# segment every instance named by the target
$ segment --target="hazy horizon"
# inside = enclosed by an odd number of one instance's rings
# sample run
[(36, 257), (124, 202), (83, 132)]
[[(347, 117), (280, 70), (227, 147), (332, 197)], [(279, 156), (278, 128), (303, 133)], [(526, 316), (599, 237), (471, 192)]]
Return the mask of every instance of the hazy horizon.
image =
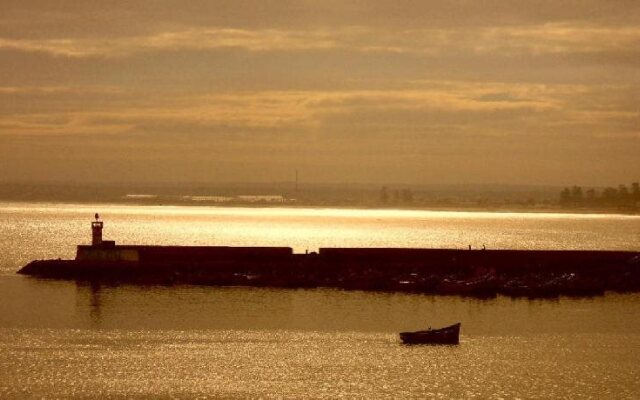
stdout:
[(100, 183), (105, 182), (215, 183), (292, 181), (297, 168), (303, 181), (317, 183), (496, 184), (612, 186), (636, 181), (640, 165), (640, 3), (625, 1), (492, 1), (482, 2), (448, 1), (375, 0), (366, 3), (346, 1), (175, 1), (96, 4), (77, 1), (7, 0), (0, 18), (0, 182)]

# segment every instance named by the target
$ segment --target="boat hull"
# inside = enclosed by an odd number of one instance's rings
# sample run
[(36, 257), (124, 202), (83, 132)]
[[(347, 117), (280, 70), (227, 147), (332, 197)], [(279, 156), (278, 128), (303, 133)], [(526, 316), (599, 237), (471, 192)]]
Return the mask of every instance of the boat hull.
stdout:
[(459, 344), (459, 333), (461, 324), (459, 323), (444, 328), (432, 330), (427, 330), (411, 332), (401, 332), (400, 337), (403, 343), (408, 344), (432, 344), (455, 345)]

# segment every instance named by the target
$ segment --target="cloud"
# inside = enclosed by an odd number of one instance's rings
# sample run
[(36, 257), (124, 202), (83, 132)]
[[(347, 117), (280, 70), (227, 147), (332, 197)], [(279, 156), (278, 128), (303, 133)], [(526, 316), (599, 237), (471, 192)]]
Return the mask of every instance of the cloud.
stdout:
[[(353, 138), (363, 134), (392, 142), (400, 137), (424, 134), (505, 135), (542, 134), (570, 128), (581, 135), (592, 135), (605, 129), (608, 133), (630, 134), (638, 117), (633, 91), (623, 86), (609, 86), (514, 84), (495, 82), (482, 83), (458, 81), (414, 81), (412, 90), (256, 91), (194, 94), (165, 93), (157, 99), (157, 93), (115, 91), (90, 88), (82, 95), (70, 101), (69, 93), (84, 93), (78, 88), (23, 88), (23, 92), (46, 93), (41, 109), (34, 111), (28, 102), (21, 108), (1, 109), (0, 135), (117, 135), (128, 134), (161, 135), (168, 140), (180, 140), (181, 135), (236, 138), (257, 137), (282, 138), (287, 135), (308, 135), (313, 131), (328, 137), (347, 136)], [(13, 95), (18, 90), (14, 88), (0, 88), (0, 98)], [(46, 104), (57, 104), (62, 99), (66, 100), (65, 107), (58, 109)], [(113, 96), (106, 102), (104, 93)], [(600, 100), (606, 100), (606, 108)]]
[(445, 29), (407, 29), (393, 30), (360, 26), (343, 27), (335, 29), (284, 30), (272, 29), (256, 30), (217, 28), (192, 28), (181, 30), (159, 32), (143, 36), (104, 38), (83, 38), (19, 39), (0, 38), (0, 48), (31, 52), (39, 52), (73, 58), (96, 57), (125, 57), (140, 53), (185, 50), (205, 50), (225, 48), (237, 48), (252, 52), (261, 52), (342, 49), (358, 52), (375, 52), (420, 54), (430, 56), (438, 56), (453, 52), (473, 52), (479, 54), (505, 54), (594, 53), (608, 51), (631, 51), (640, 47), (640, 27), (609, 27), (564, 23), (555, 23), (520, 27), (509, 26)]
[(294, 51), (304, 49), (323, 49), (337, 47), (334, 36), (326, 32), (317, 32), (266, 30), (253, 31), (237, 29), (189, 29), (180, 31), (162, 32), (146, 36), (127, 37), (110, 39), (106, 38), (90, 39), (45, 39), (41, 40), (25, 39), (0, 39), (0, 48), (11, 49), (32, 52), (42, 52), (57, 56), (76, 57), (122, 57), (141, 52), (172, 50), (200, 50), (222, 48), (240, 48), (250, 51), (276, 51), (281, 50)]
[[(202, 160), (195, 172), (223, 159), (230, 168), (244, 168), (249, 177), (270, 167), (294, 162), (329, 170), (332, 166), (360, 177), (375, 169), (376, 177), (411, 167), (418, 182), (423, 170), (438, 171), (438, 163), (449, 165), (445, 176), (454, 176), (458, 164), (481, 170), (483, 163), (494, 163), (489, 176), (500, 177), (503, 170), (527, 172), (533, 164), (545, 171), (544, 162), (567, 169), (592, 165), (587, 158), (601, 153), (609, 171), (622, 158), (628, 171), (639, 169), (637, 159), (629, 155), (639, 147), (640, 39), (640, 3), (621, 0), (505, 1), (427, 0), (317, 1), (221, 0), (105, 2), (5, 0), (0, 20), (0, 138), (5, 165), (23, 165), (46, 176), (47, 159), (64, 159), (73, 148), (82, 159), (86, 145), (117, 170), (126, 172), (136, 157), (170, 159), (171, 170), (193, 159)], [(70, 164), (64, 175), (75, 176)], [(517, 169), (520, 160), (529, 167)]]
[(43, 38), (47, 37), (118, 36), (134, 36), (147, 32), (166, 31), (177, 26), (229, 28), (251, 30), (271, 29), (290, 30), (360, 26), (395, 29), (471, 27), (526, 26), (565, 22), (609, 24), (616, 27), (637, 25), (640, 14), (640, 5), (634, 0), (567, 0), (560, 2), (556, 0), (489, 0), (479, 1), (457, 0), (372, 0), (366, 1), (318, 0), (191, 0), (187, 3), (181, 0), (140, 0), (133, 2), (90, 2), (74, 0), (3, 0), (0, 18), (0, 30), (13, 37)]

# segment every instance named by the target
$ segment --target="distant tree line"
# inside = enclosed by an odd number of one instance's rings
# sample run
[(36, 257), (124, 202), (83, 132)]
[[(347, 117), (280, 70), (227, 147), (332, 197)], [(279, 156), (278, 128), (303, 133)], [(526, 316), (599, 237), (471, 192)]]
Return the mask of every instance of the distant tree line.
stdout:
[(593, 188), (585, 189), (579, 186), (567, 187), (560, 192), (560, 205), (567, 207), (606, 207), (629, 208), (635, 209), (640, 208), (640, 184), (636, 181), (629, 187), (621, 183), (618, 188), (610, 187), (603, 188), (600, 192)]

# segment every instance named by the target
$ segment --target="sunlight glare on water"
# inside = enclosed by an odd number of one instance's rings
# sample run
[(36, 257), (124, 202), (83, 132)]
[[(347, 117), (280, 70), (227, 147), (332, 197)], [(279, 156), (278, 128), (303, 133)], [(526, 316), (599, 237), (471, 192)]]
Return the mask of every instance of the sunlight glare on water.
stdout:
[[(284, 290), (242, 287), (171, 286), (102, 286), (94, 283), (41, 280), (14, 274), (27, 261), (40, 258), (73, 258), (76, 244), (90, 242), (90, 222), (97, 211), (105, 221), (105, 238), (128, 244), (288, 246), (299, 252), (320, 247), (415, 247), (466, 248), (470, 243), (475, 247), (504, 248), (640, 250), (640, 217), (617, 215), (541, 214), (282, 208), (150, 207), (146, 206), (0, 203), (0, 356), (0, 398), (318, 398), (468, 398), (489, 399), (512, 398), (600, 398), (635, 399), (640, 391), (640, 296), (609, 293), (602, 297), (532, 300), (501, 297), (485, 300), (447, 296), (329, 290)], [(404, 346), (399, 343), (398, 332), (448, 324), (462, 321), (461, 344), (455, 347)]]
[[(608, 345), (608, 353), (593, 359), (587, 349), (598, 344), (596, 338), (576, 336), (569, 338), (549, 336), (526, 338), (511, 337), (468, 339), (458, 347), (407, 347), (398, 345), (394, 334), (345, 333), (198, 331), (123, 331), (103, 332), (70, 330), (53, 332), (45, 330), (30, 331), (0, 330), (3, 348), (10, 339), (24, 346), (3, 351), (0, 359), (5, 385), (0, 385), (0, 396), (18, 396), (20, 386), (6, 386), (21, 381), (31, 397), (149, 397), (284, 398), (291, 399), (314, 398), (480, 398), (484, 399), (515, 398), (633, 398), (636, 386), (633, 359), (621, 344)], [(7, 359), (22, 359), (23, 369), (10, 369)], [(570, 344), (576, 340), (582, 347)], [(628, 345), (639, 346), (636, 340)]]
[[(5, 295), (0, 306), (0, 398), (28, 397), (65, 398), (143, 397), (288, 398), (518, 398), (633, 398), (639, 387), (640, 331), (636, 318), (640, 301), (637, 295), (612, 295), (597, 299), (515, 300), (504, 298), (485, 300), (403, 294), (350, 292), (326, 289), (288, 290), (246, 288), (95, 286), (5, 276), (0, 278), (0, 288)], [(396, 332), (432, 324), (441, 326), (456, 320), (463, 321), (460, 346), (405, 346), (400, 344)]]
[[(410, 247), (465, 248), (471, 245), (475, 248), (538, 249), (583, 249), (640, 250), (640, 216), (576, 214), (461, 212), (403, 210), (366, 210), (344, 209), (190, 207), (184, 206), (140, 206), (97, 204), (56, 204), (0, 203), (0, 245), (7, 250), (0, 266), (1, 271), (16, 270), (19, 266), (35, 258), (73, 258), (76, 244), (87, 243), (90, 239), (89, 223), (95, 212), (99, 212), (105, 222), (104, 236), (121, 244), (257, 246), (279, 246), (292, 247), (296, 252), (313, 251), (321, 247)], [(30, 243), (27, 248), (20, 243)]]

